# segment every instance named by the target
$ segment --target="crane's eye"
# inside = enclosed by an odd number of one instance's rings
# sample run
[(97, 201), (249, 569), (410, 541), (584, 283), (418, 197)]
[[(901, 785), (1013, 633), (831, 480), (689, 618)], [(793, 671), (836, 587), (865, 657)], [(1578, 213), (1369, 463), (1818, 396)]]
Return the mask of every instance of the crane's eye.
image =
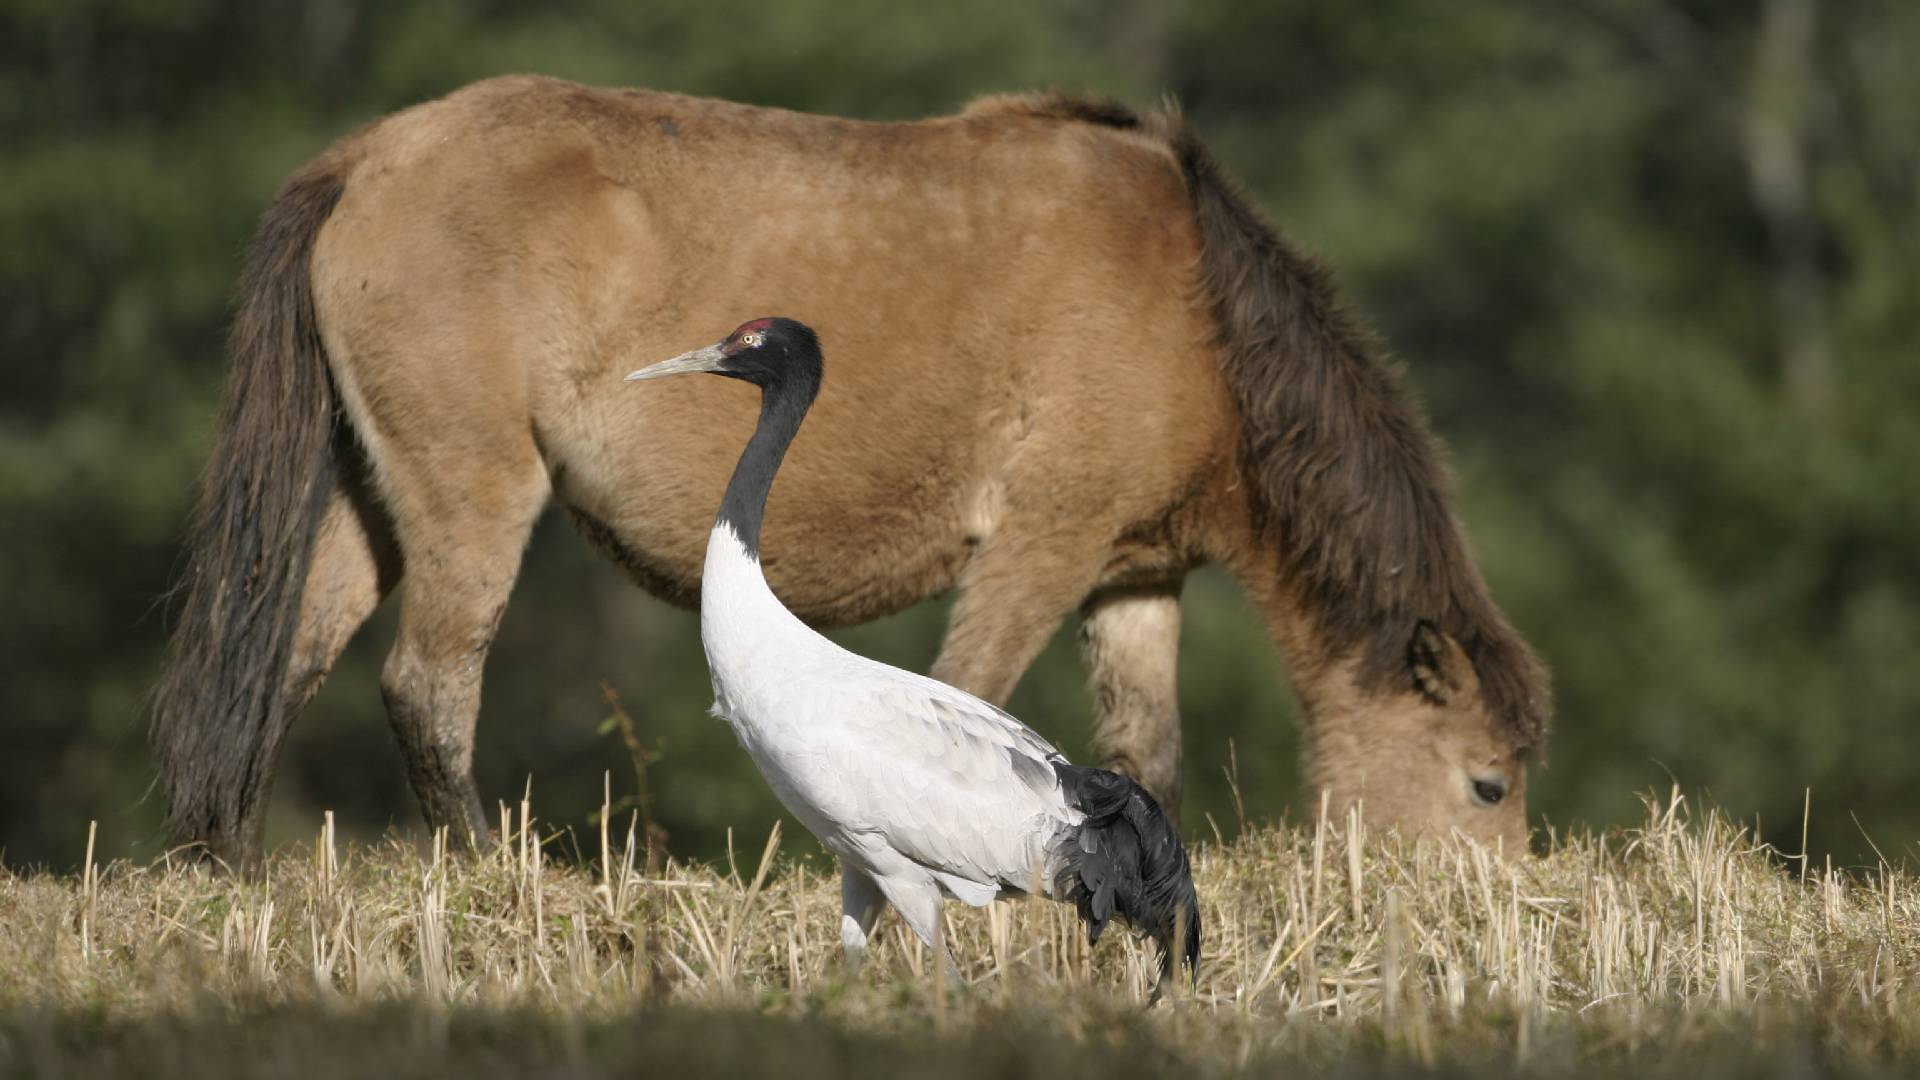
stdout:
[(749, 332), (741, 337), (741, 343), (747, 347), (757, 347), (763, 342), (763, 337), (761, 333), (757, 332)]

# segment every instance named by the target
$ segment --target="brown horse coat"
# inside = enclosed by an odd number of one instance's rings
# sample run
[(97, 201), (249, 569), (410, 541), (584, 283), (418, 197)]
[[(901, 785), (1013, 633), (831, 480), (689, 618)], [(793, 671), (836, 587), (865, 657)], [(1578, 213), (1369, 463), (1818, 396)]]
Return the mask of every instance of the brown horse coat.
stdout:
[(382, 595), (401, 589), (401, 624), (382, 687), (430, 822), (485, 828), (469, 771), (482, 663), (536, 516), (554, 500), (646, 589), (682, 605), (696, 601), (702, 542), (755, 406), (748, 389), (699, 379), (623, 394), (621, 373), (713, 339), (748, 316), (785, 313), (817, 328), (830, 356), (824, 391), (773, 492), (762, 546), (768, 578), (790, 608), (822, 626), (860, 622), (956, 587), (961, 590), (936, 675), (990, 699), (1003, 699), (1062, 618), (1079, 609), (1108, 759), (1176, 805), (1180, 782), (1174, 667), (1181, 577), (1207, 560), (1232, 568), (1264, 610), (1306, 705), (1312, 782), (1390, 822), (1522, 836), (1523, 752), (1543, 741), (1548, 705), (1543, 671), (1491, 602), (1451, 515), (1436, 446), (1371, 339), (1344, 315), (1325, 272), (1287, 247), (1173, 114), (1142, 118), (1110, 104), (1051, 97), (990, 98), (953, 117), (887, 125), (518, 76), (492, 80), (387, 118), (343, 140), (291, 178), (262, 223), (242, 290), (226, 419), (202, 488), (187, 590), (155, 716), (156, 744), (176, 830), (240, 858), (256, 853), (262, 807), (284, 730)]

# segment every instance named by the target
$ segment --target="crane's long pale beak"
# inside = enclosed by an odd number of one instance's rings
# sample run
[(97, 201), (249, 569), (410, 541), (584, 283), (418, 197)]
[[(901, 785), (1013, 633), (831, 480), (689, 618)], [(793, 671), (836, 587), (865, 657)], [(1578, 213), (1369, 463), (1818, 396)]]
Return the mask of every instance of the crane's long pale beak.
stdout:
[(726, 358), (718, 343), (639, 369), (626, 375), (624, 381), (641, 381), (691, 373), (714, 372), (720, 370)]

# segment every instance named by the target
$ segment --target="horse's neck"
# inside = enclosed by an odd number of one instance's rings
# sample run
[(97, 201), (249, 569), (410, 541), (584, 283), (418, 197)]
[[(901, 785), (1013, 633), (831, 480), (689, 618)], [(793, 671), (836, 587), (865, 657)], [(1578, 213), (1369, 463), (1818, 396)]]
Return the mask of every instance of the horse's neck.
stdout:
[(1353, 693), (1354, 656), (1331, 650), (1317, 617), (1271, 552), (1263, 550), (1234, 570), (1260, 613), (1272, 641), (1284, 659), (1291, 682), (1309, 721), (1321, 711), (1352, 703), (1344, 699)]

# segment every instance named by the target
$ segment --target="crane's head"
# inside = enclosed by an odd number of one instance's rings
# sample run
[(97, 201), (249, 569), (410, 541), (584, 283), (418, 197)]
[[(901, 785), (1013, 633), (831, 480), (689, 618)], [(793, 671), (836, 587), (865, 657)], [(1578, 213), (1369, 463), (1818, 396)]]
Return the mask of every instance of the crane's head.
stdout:
[(764, 391), (791, 384), (818, 386), (822, 366), (820, 346), (813, 330), (802, 323), (782, 317), (748, 320), (719, 342), (634, 371), (625, 377), (626, 381), (640, 381), (690, 373), (710, 373), (754, 383)]

